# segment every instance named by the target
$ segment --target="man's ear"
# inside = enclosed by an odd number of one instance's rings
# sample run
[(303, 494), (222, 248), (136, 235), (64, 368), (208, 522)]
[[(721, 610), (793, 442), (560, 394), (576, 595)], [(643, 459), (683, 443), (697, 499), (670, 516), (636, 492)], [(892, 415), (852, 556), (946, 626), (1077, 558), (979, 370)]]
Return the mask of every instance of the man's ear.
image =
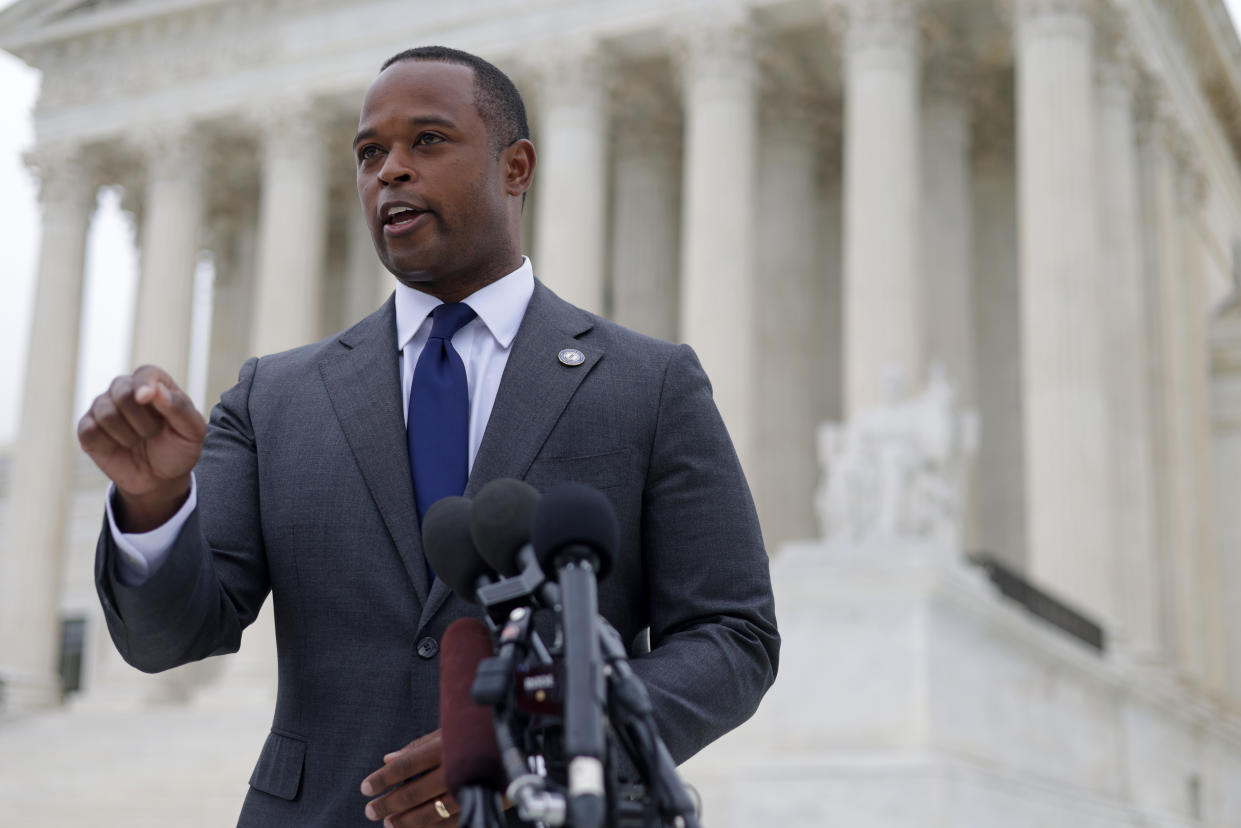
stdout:
[(504, 173), (504, 178), (507, 195), (518, 196), (523, 194), (531, 187), (536, 160), (534, 145), (527, 139), (519, 139), (502, 151), (500, 159)]

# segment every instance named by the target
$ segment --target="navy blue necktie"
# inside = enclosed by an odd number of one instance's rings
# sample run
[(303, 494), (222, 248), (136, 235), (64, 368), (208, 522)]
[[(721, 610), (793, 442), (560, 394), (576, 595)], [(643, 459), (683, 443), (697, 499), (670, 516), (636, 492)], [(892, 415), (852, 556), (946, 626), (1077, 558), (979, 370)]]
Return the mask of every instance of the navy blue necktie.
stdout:
[(431, 505), (443, 497), (463, 494), (468, 476), (469, 402), (467, 380), (463, 362), (451, 344), (451, 337), (475, 316), (475, 311), (463, 303), (447, 303), (436, 307), (431, 313), (433, 324), (430, 336), (416, 364), (411, 385), (407, 422), (407, 438), (417, 510), (420, 524)]

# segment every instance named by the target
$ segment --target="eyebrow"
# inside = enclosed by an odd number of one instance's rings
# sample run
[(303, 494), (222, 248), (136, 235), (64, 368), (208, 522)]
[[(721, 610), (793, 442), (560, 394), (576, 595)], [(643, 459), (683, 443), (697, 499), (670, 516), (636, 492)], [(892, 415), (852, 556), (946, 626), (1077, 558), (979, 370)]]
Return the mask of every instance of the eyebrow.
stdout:
[[(416, 116), (408, 119), (407, 124), (414, 127), (436, 126), (449, 129), (455, 129), (457, 125), (447, 118), (440, 116)], [(377, 136), (378, 132), (374, 127), (368, 127), (360, 130), (355, 136), (352, 145), (355, 149), (361, 142)]]

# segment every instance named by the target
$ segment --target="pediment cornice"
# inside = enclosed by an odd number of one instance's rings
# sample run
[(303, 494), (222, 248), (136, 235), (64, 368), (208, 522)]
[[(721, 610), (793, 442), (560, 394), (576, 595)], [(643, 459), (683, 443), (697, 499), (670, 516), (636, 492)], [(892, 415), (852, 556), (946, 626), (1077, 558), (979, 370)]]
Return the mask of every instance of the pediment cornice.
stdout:
[(226, 5), (234, 0), (20, 0), (0, 13), (0, 47), (28, 60), (38, 55), (38, 46), (64, 41), (205, 7)]

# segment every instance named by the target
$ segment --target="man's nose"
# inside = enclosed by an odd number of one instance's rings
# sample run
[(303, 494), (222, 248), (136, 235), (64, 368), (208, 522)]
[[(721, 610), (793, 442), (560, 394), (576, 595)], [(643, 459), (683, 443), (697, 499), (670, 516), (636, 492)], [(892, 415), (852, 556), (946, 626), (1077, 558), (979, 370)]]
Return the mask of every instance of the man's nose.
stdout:
[(388, 153), (379, 174), (379, 178), (383, 183), (388, 184), (399, 182), (408, 182), (414, 180), (415, 172), (406, 152), (398, 149), (394, 149)]

